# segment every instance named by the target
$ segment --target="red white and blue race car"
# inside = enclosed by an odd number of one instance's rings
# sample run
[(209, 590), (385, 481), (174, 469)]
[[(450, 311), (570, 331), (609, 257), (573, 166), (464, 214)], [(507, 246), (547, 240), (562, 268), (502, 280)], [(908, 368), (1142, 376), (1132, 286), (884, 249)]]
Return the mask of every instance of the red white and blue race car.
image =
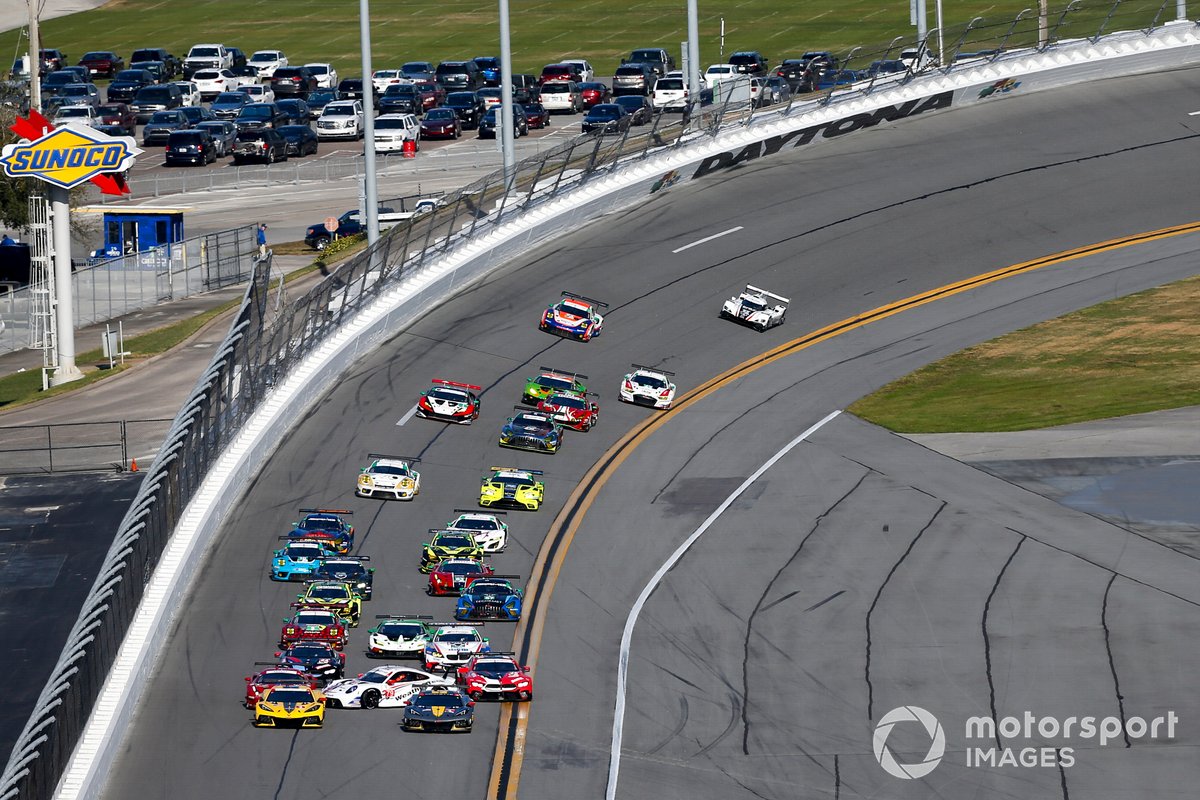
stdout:
[(419, 417), (463, 424), (469, 424), (479, 416), (481, 403), (477, 392), (482, 391), (480, 386), (441, 379), (435, 379), (431, 388), (422, 393), (418, 401), (416, 413)]
[(548, 307), (543, 313), (539, 326), (540, 330), (574, 338), (586, 342), (601, 334), (604, 318), (596, 309), (607, 308), (608, 304), (597, 300), (568, 292), (562, 292), (562, 300)]

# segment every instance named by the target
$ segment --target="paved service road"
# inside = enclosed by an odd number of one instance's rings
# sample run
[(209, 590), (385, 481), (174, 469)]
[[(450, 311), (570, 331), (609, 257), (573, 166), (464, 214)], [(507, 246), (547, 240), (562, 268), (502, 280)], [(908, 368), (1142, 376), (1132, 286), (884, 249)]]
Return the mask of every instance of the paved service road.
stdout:
[[(366, 611), (447, 614), (452, 602), (424, 597), (416, 564), (422, 534), (474, 500), (479, 477), (490, 463), (545, 468), (549, 501), (541, 512), (509, 514), (517, 545), (495, 560), (498, 571), (526, 575), (554, 513), (599, 454), (652, 412), (615, 403), (616, 383), (632, 361), (674, 369), (683, 391), (796, 336), (939, 286), (1053, 252), (1192, 220), (1191, 190), (1176, 174), (1194, 147), (1186, 116), (1196, 73), (1179, 72), (1030, 96), (870, 131), (710, 177), (547, 246), (436, 310), (366, 359), (308, 414), (247, 492), (215, 548), (171, 639), (106, 794), (110, 797), (344, 797), (406, 790), (421, 796), (484, 797), (500, 708), (482, 704), (475, 733), (453, 739), (400, 733), (395, 712), (331, 712), (324, 732), (256, 731), (237, 702), (253, 661), (268, 658), (293, 589), (265, 579), (268, 554), (301, 505), (341, 505), (354, 509), (359, 551), (373, 556), (377, 590)], [(1117, 680), (1128, 715), (1200, 717), (1194, 697), (1183, 692), (1181, 665), (1195, 662), (1195, 562), (847, 417), (839, 417), (753, 484), (651, 597), (635, 635), (619, 797), (958, 796), (1026, 792), (1058, 797), (1064, 781), (1085, 796), (1119, 796), (1135, 783), (1154, 797), (1196, 775), (1195, 728), (1181, 727), (1173, 746), (1080, 747), (1076, 767), (965, 769), (961, 715), (1036, 709), (1039, 715), (1120, 713)], [(975, 341), (1095, 302), (1193, 273), (1199, 239), (1193, 234), (1104, 252), (965, 292), (859, 328), (772, 363), (679, 412), (637, 448), (593, 498), (557, 582), (535, 666), (536, 691), (520, 775), (521, 797), (592, 798), (604, 795), (620, 633), (633, 600), (668, 554), (741, 482), (802, 429), (885, 381)], [(602, 402), (602, 423), (589, 434), (571, 434), (557, 456), (514, 454), (495, 447), (495, 434), (527, 377), (541, 364), (583, 371)], [(950, 762), (919, 782), (888, 779), (871, 757), (871, 730), (887, 710), (912, 702), (943, 718)], [(412, 505), (355, 500), (351, 483), (370, 450), (422, 456), (423, 492)], [(481, 420), (467, 428), (402, 418), (432, 377), (476, 381), (487, 388)], [(585, 346), (537, 332), (538, 310), (565, 288), (611, 302), (604, 335)], [(716, 319), (721, 300), (748, 281), (794, 298), (787, 325), (762, 335)], [(909, 724), (887, 741), (903, 764), (925, 755)], [(351, 634), (350, 672), (366, 668), (360, 629)], [(674, 254), (686, 244), (739, 225), (742, 231)], [(506, 646), (510, 626), (488, 625), (486, 635)]]

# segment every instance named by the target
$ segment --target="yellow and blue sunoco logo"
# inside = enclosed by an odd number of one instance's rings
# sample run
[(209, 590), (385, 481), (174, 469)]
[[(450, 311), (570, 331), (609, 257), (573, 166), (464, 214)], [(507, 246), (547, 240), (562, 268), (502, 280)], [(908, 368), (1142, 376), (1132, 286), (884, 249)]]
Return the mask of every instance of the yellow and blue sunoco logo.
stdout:
[(0, 160), (6, 175), (13, 177), (33, 177), (63, 188), (71, 188), (101, 174), (124, 171), (132, 165), (135, 156), (142, 152), (130, 137), (113, 137), (90, 128), (61, 127), (36, 140), (4, 146)]

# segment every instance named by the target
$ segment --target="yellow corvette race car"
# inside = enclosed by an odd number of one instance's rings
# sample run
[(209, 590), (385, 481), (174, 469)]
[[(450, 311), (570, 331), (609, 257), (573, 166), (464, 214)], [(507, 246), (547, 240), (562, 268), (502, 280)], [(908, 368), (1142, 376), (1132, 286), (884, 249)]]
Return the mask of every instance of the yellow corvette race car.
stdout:
[(334, 612), (351, 627), (357, 626), (361, 617), (362, 607), (362, 598), (348, 583), (339, 581), (312, 581), (307, 584), (304, 592), (297, 596), (298, 604), (313, 608), (322, 608)]
[(266, 689), (255, 705), (253, 724), (257, 727), (322, 727), (325, 709), (325, 696), (318, 690), (307, 686), (297, 685), (281, 685)]
[(492, 476), (482, 478), (479, 505), (485, 507), (509, 507), (533, 511), (538, 510), (544, 498), (544, 483), (534, 477), (545, 474), (540, 470), (525, 470), (516, 468), (492, 466)]

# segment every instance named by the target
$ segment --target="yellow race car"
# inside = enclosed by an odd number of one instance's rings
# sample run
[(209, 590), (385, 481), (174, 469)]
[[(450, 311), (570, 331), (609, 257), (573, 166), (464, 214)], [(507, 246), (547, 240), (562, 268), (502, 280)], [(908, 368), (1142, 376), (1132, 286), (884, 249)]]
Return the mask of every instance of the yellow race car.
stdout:
[(540, 470), (528, 470), (509, 467), (492, 466), (492, 476), (482, 478), (479, 505), (485, 507), (510, 507), (524, 510), (537, 511), (544, 498), (544, 483), (534, 477), (545, 474)]
[(255, 706), (253, 724), (257, 727), (322, 727), (325, 709), (325, 697), (321, 691), (310, 687), (298, 685), (280, 685), (265, 690)]
[(356, 627), (361, 617), (362, 609), (362, 598), (347, 582), (337, 581), (312, 581), (307, 584), (304, 592), (296, 596), (299, 604), (309, 607), (326, 609), (334, 612), (351, 627)]
[(456, 531), (436, 529), (430, 529), (433, 538), (422, 544), (423, 549), (420, 567), (421, 572), (427, 574), (433, 571), (441, 560), (447, 558), (459, 558), (480, 559), (484, 558), (484, 550), (477, 542), (470, 531)]

